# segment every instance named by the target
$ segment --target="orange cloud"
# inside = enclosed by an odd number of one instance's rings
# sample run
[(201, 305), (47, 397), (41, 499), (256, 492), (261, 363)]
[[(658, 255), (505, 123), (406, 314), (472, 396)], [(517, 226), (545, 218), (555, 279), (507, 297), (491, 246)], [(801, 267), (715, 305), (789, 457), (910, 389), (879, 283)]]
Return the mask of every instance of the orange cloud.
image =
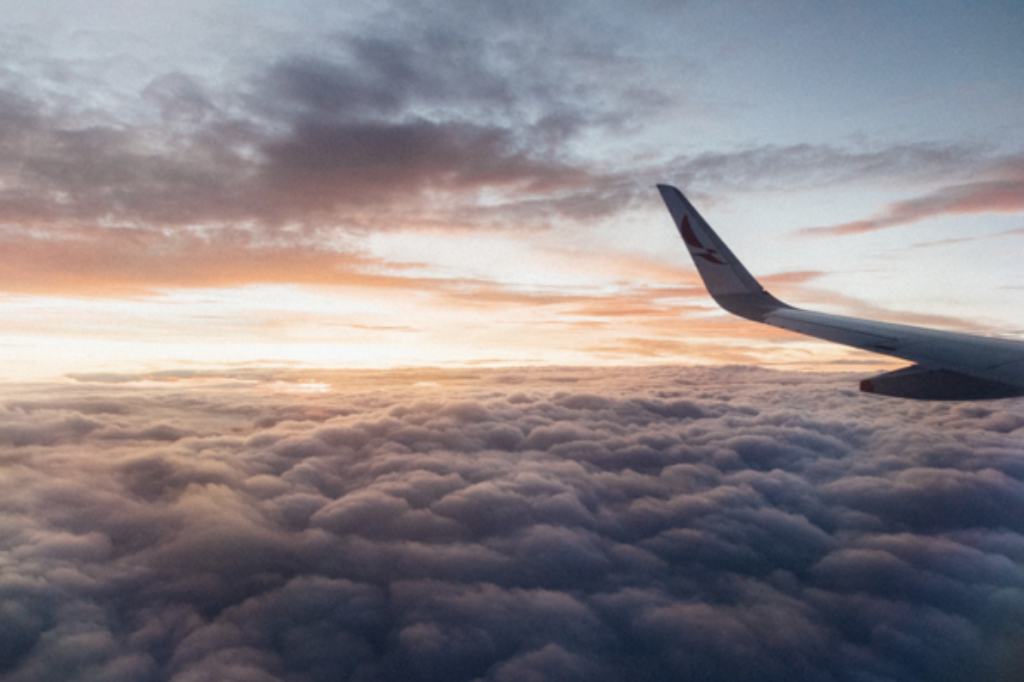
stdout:
[(158, 231), (110, 228), (67, 229), (41, 237), (23, 234), (0, 235), (0, 258), (5, 263), (0, 272), (0, 290), (19, 293), (117, 297), (134, 297), (152, 294), (162, 289), (177, 288), (230, 287), (254, 284), (288, 284), (392, 287), (425, 284), (430, 281), (379, 273), (397, 266), (358, 254), (308, 248), (304, 246), (255, 244), (241, 231), (222, 230), (209, 238), (178, 233), (168, 236)]
[(949, 186), (921, 197), (891, 204), (874, 217), (829, 227), (804, 228), (798, 232), (805, 235), (847, 235), (864, 233), (914, 223), (929, 218), (944, 215), (991, 213), (1014, 213), (1024, 211), (1024, 158), (1005, 161), (991, 171), (992, 179)]

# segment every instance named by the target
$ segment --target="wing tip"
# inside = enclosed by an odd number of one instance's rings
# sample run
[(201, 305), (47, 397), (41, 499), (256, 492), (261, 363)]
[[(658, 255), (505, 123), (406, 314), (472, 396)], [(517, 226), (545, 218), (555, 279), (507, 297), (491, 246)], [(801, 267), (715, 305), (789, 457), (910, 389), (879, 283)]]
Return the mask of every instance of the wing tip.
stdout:
[(741, 317), (763, 322), (769, 313), (780, 308), (790, 307), (768, 293), (748, 271), (677, 187), (659, 183), (657, 187), (709, 293), (722, 308)]

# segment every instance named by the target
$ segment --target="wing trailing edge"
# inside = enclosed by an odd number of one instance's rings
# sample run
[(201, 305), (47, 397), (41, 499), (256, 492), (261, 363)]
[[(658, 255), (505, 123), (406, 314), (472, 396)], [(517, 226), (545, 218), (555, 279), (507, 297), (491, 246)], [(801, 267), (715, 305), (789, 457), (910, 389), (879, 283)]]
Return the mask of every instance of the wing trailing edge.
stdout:
[(1024, 396), (1024, 341), (993, 338), (906, 325), (880, 322), (799, 309), (782, 302), (762, 287), (678, 189), (668, 185), (657, 185), (660, 193), (710, 295), (725, 310), (741, 317), (823, 340), (912, 361), (916, 365), (861, 381), (861, 391), (896, 397), (932, 400), (977, 400)]
[(935, 400), (976, 400), (1009, 398), (1024, 395), (1024, 389), (1000, 382), (982, 379), (946, 369), (928, 369), (918, 365), (915, 365), (860, 381), (860, 390), (864, 392), (903, 398)]

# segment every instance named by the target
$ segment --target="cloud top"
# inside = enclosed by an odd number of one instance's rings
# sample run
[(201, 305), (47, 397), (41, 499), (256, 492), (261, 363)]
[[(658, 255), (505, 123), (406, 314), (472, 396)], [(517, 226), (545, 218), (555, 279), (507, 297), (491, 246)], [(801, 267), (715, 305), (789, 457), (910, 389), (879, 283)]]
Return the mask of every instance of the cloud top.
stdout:
[(290, 392), (300, 375), (268, 370), (154, 383), (121, 376), (117, 382), (12, 387), (0, 412), (0, 599), (2, 679), (491, 680), (529, 679), (880, 680), (1012, 679), (1024, 669), (1019, 647), (1024, 621), (1024, 469), (1020, 464), (1024, 414), (1018, 401), (962, 405), (910, 403), (856, 394), (850, 376), (789, 374), (749, 368), (609, 370), (553, 369), (318, 374), (329, 392)]

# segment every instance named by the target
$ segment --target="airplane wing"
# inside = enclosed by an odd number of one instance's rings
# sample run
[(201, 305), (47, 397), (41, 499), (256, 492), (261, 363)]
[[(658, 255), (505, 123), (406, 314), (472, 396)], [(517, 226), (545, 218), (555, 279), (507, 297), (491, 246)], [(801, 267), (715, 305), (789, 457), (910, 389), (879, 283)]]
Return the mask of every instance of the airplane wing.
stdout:
[(898, 397), (932, 400), (976, 400), (1024, 396), (1024, 342), (867, 320), (799, 309), (782, 302), (766, 291), (747, 270), (677, 188), (666, 185), (657, 186), (710, 294), (722, 308), (744, 318), (813, 337), (914, 362), (912, 366), (863, 380), (860, 385), (861, 391)]

